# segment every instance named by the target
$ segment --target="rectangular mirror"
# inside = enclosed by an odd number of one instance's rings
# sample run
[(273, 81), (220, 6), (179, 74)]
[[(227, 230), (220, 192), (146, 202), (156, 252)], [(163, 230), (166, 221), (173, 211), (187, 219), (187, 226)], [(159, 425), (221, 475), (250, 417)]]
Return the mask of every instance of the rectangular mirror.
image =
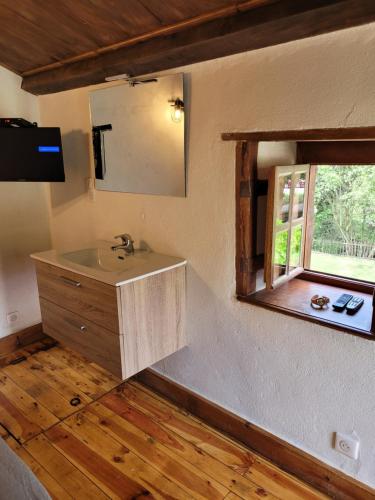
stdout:
[(185, 169), (183, 83), (183, 74), (178, 74), (127, 83), (90, 92), (90, 103), (95, 165), (96, 189), (112, 191), (177, 196), (185, 196)]

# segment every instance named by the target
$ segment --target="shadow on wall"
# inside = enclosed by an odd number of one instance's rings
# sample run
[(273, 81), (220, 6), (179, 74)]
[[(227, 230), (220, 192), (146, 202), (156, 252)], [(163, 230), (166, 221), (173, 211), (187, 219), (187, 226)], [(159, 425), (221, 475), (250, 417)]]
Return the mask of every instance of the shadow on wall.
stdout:
[(74, 130), (62, 136), (62, 141), (66, 179), (65, 183), (51, 183), (51, 203), (53, 208), (70, 202), (84, 194), (88, 191), (87, 179), (90, 177), (90, 155), (89, 153), (91, 145), (90, 135), (79, 130)]

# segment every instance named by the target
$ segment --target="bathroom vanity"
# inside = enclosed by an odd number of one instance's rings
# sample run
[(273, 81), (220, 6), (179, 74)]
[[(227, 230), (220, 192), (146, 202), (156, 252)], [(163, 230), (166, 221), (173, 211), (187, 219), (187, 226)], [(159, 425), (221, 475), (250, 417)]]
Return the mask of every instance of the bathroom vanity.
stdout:
[(138, 249), (133, 255), (127, 255), (123, 252), (111, 250), (111, 242), (97, 242), (93, 247), (62, 254), (54, 250), (31, 255), (35, 262), (44, 332), (120, 377), (126, 379), (185, 346), (185, 260)]

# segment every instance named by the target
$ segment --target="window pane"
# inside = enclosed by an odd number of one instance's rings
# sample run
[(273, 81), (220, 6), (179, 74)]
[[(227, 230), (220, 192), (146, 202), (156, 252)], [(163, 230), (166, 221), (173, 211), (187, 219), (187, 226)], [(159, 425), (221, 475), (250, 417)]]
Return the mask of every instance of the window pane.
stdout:
[(289, 267), (291, 271), (292, 270), (302, 265), (301, 253), (302, 247), (302, 225), (299, 225), (292, 228), (291, 235), (290, 258), (290, 263)]
[(278, 191), (277, 210), (277, 214), (276, 225), (279, 225), (283, 223), (288, 222), (289, 218), (290, 191), (291, 189), (292, 178), (291, 174), (287, 175), (283, 175), (279, 176), (278, 181), (279, 183), (277, 193)]
[(273, 272), (274, 280), (278, 279), (277, 278), (286, 274), (287, 254), (288, 235), (288, 231), (287, 230), (276, 233), (275, 240), (274, 254), (273, 263)]
[(304, 209), (305, 186), (306, 178), (306, 173), (296, 174), (295, 180), (295, 184), (293, 204), (292, 218), (295, 219), (303, 217)]
[(320, 165), (317, 169), (314, 200), (314, 228), (310, 269), (345, 277), (375, 282), (375, 165)]

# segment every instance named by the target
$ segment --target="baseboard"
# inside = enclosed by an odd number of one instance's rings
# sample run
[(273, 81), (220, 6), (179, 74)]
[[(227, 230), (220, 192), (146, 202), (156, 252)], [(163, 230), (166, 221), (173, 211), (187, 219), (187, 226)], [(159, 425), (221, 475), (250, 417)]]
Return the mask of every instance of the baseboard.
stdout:
[(40, 323), (26, 328), (0, 339), (0, 357), (8, 355), (20, 348), (27, 345), (40, 340), (46, 337), (42, 329), (42, 324)]
[(150, 369), (146, 369), (134, 377), (178, 405), (217, 429), (242, 443), (279, 466), (283, 470), (310, 484), (322, 492), (334, 498), (345, 500), (375, 500), (375, 490), (352, 478), (283, 440), (215, 404), (169, 379)]

